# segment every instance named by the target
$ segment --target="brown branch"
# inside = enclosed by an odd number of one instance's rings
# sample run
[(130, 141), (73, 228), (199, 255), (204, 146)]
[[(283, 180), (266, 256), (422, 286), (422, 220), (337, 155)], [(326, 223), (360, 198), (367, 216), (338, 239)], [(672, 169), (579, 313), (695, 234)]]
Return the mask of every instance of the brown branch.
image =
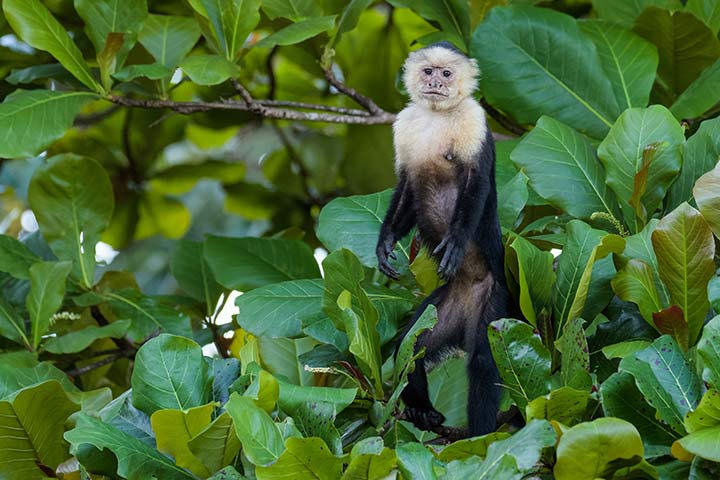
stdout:
[[(118, 347), (119, 351), (125, 352), (130, 351), (135, 352), (137, 349), (134, 344), (125, 337), (119, 338), (111, 338), (112, 342)], [(109, 325), (109, 321), (107, 319), (103, 314), (98, 306), (91, 306), (91, 315), (96, 322), (97, 322), (100, 327)]]
[(281, 107), (285, 107), (316, 110), (351, 115), (362, 116), (366, 117), (370, 115), (367, 111), (355, 109), (318, 104), (311, 104), (302, 102), (279, 100), (256, 100), (255, 103), (265, 106)]
[(485, 109), (489, 116), (493, 118), (499, 124), (504, 128), (517, 136), (521, 136), (527, 132), (527, 130), (509, 118), (504, 115), (492, 106), (483, 98), (479, 101), (484, 109)]
[(371, 99), (361, 94), (352, 88), (339, 81), (335, 76), (330, 68), (328, 68), (323, 71), (328, 82), (339, 91), (353, 100), (368, 111), (368, 112), (374, 116), (380, 116), (386, 112), (382, 109)]
[(122, 358), (129, 358), (135, 355), (135, 350), (130, 351), (120, 351), (110, 355), (100, 360), (84, 366), (67, 371), (66, 374), (71, 377), (76, 377), (94, 370), (114, 362), (115, 361)]

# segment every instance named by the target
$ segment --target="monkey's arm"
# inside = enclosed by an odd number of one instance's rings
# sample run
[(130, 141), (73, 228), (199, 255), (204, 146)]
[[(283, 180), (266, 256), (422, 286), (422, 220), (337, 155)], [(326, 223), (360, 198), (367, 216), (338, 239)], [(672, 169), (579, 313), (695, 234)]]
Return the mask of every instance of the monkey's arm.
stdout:
[(395, 279), (399, 278), (399, 273), (389, 264), (388, 257), (394, 258), (393, 250), (396, 242), (408, 234), (416, 222), (416, 217), (413, 202), (413, 193), (406, 172), (401, 171), (399, 175), (399, 182), (394, 192), (384, 220), (382, 224), (376, 249), (379, 270), (389, 277)]
[(496, 195), (494, 188), (494, 172), (495, 150), (492, 138), (489, 134), (483, 143), (483, 147), (472, 162), (459, 161), (458, 166), (458, 195), (452, 219), (448, 230), (441, 242), (433, 251), (433, 255), (442, 255), (439, 264), (438, 272), (447, 279), (454, 276), (462, 263), (468, 243), (476, 232), (484, 213), (490, 195)]

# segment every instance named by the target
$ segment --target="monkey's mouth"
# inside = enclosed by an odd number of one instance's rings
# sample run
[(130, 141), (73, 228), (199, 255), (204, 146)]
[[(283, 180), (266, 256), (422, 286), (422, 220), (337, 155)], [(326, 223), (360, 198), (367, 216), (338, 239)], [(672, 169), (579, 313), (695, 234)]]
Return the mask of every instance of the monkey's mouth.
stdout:
[(427, 91), (423, 91), (422, 94), (427, 95), (439, 96), (444, 97), (448, 97), (448, 95), (439, 91), (433, 90), (429, 90)]

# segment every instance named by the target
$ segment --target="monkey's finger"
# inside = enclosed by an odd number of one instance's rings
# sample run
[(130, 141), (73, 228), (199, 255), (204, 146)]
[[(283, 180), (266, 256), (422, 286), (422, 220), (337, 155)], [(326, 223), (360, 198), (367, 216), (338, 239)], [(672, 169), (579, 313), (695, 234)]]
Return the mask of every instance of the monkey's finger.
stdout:
[(394, 260), (397, 260), (397, 255), (393, 252), (391, 252), (387, 255)]
[(395, 280), (399, 279), (399, 274), (389, 263), (386, 259), (382, 259), (384, 260), (380, 261), (378, 267), (381, 272), (387, 276)]
[(445, 248), (449, 241), (448, 237), (444, 237), (446, 238), (443, 238), (439, 245), (433, 250), (432, 254), (433, 256), (437, 255)]

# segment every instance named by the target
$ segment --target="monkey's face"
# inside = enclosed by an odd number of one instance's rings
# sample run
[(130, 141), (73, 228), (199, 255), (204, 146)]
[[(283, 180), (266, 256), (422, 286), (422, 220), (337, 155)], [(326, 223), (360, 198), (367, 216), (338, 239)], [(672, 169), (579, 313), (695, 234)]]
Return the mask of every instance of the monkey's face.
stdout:
[(475, 60), (467, 58), (462, 54), (444, 47), (430, 46), (411, 53), (405, 63), (404, 68), (404, 81), (412, 100), (416, 103), (426, 106), (434, 110), (445, 110), (453, 108), (458, 105), (460, 101), (472, 94), (477, 84), (478, 69)]

